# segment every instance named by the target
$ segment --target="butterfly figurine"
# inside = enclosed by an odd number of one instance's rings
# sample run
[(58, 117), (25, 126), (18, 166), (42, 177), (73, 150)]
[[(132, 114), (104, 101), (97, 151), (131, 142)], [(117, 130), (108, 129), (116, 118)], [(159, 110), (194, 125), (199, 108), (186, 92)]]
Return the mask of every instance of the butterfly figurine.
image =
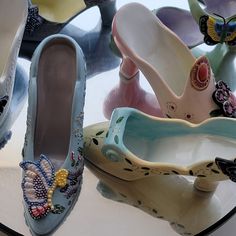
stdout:
[(225, 18), (217, 14), (213, 14), (219, 17), (220, 19), (212, 17), (213, 16), (204, 15), (200, 17), (199, 21), (199, 25), (201, 33), (204, 35), (204, 42), (208, 45), (214, 45), (220, 43), (225, 43), (229, 45), (229, 46), (233, 46), (236, 45), (236, 18), (234, 17), (227, 21), (226, 20)]
[(45, 156), (41, 155), (39, 160), (35, 162), (31, 161), (24, 161), (20, 163), (20, 167), (22, 167), (25, 173), (23, 177), (22, 183), (22, 187), (24, 200), (28, 207), (28, 211), (33, 219), (39, 219), (46, 216), (50, 212), (54, 210), (54, 206), (52, 203), (52, 197), (53, 193), (57, 187), (64, 187), (67, 183), (68, 171), (65, 169), (60, 169), (56, 172), (50, 160)]
[(234, 161), (228, 160), (221, 158), (217, 157), (215, 160), (216, 163), (218, 167), (223, 173), (224, 174), (228, 176), (233, 182), (236, 182), (236, 158)]
[(1, 98), (0, 99), (0, 116), (3, 112), (4, 108), (6, 105), (9, 99), (9, 96), (6, 95)]

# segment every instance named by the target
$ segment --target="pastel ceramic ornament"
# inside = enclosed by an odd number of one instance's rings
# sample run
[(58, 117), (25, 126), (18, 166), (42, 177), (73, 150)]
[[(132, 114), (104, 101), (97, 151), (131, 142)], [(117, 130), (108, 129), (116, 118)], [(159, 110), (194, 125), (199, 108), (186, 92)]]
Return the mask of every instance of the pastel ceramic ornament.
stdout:
[[(196, 21), (199, 25), (199, 28), (203, 35), (205, 43), (209, 45), (217, 45), (211, 51), (207, 52), (203, 51), (198, 48), (193, 48), (193, 53), (197, 56), (202, 55), (206, 55), (209, 60), (217, 81), (218, 80), (222, 80), (228, 84), (231, 88), (234, 92), (236, 88), (235, 77), (236, 69), (234, 63), (235, 59), (236, 31), (236, 22), (235, 17), (236, 1), (223, 1), (225, 2), (214, 1), (210, 3), (210, 1), (206, 1), (206, 4), (209, 4), (208, 11), (202, 9), (198, 2), (194, 0), (189, 0), (189, 4), (191, 12)], [(213, 14), (216, 13), (217, 15)]]
[[(210, 112), (215, 106), (212, 101), (211, 96), (215, 88), (215, 81), (209, 64), (206, 58), (202, 57), (196, 60), (189, 50), (181, 40), (158, 20), (156, 16), (143, 6), (137, 3), (131, 3), (121, 7), (114, 17), (112, 31), (114, 40), (123, 57), (123, 60), (120, 67), (120, 73), (127, 79), (126, 84), (138, 73), (138, 69), (140, 69), (150, 84), (159, 102), (163, 115), (173, 118), (185, 119), (194, 123), (198, 123), (208, 118)], [(198, 108), (201, 103), (201, 109)], [(147, 103), (147, 106), (152, 106)]]
[[(181, 176), (154, 176), (147, 178), (134, 181), (125, 181), (108, 174), (95, 166), (88, 161), (84, 163), (98, 179), (97, 189), (104, 198), (132, 206), (139, 209), (155, 218), (157, 222), (163, 220), (169, 222), (170, 226), (178, 235), (191, 236), (195, 235), (213, 224), (222, 217), (222, 211), (221, 206), (222, 204), (217, 196), (210, 194), (194, 190), (192, 181), (188, 180)], [(95, 155), (99, 159), (103, 159), (102, 154), (99, 150), (102, 144), (102, 140), (99, 139), (99, 145), (94, 145), (88, 150), (87, 157), (89, 160), (91, 155)]]
[(35, 235), (47, 235), (51, 234), (62, 224), (73, 208), (79, 196), (82, 183), (83, 164), (83, 135), (82, 131), (83, 123), (83, 112), (85, 93), (86, 70), (84, 58), (82, 51), (77, 43), (72, 39), (66, 36), (60, 35), (54, 35), (43, 40), (35, 52), (32, 61), (30, 72), (29, 95), (27, 119), (27, 127), (23, 152), (23, 160), (20, 165), (24, 171), (21, 184), (23, 193), (25, 214), (26, 221), (31, 231)]
[[(27, 17), (27, 0), (14, 0), (10, 2), (7, 0), (3, 0), (0, 4), (0, 17), (1, 19), (0, 30), (2, 33), (0, 35), (0, 52), (1, 56), (0, 65), (0, 146), (3, 147), (10, 136), (10, 129), (12, 125), (19, 113), (22, 107), (24, 99), (19, 101), (18, 105), (17, 103), (17, 93), (25, 92), (24, 86), (20, 88), (18, 87), (25, 83), (25, 76), (18, 75), (17, 81), (15, 81), (15, 75), (16, 69), (17, 59), (22, 38), (24, 30)], [(19, 107), (17, 108), (17, 104)]]
[(235, 138), (235, 130), (231, 127), (235, 127), (235, 120), (227, 118), (215, 118), (209, 119), (200, 124), (196, 125), (182, 120), (172, 119), (161, 119), (144, 114), (137, 110), (129, 108), (119, 108), (114, 111), (109, 125), (106, 123), (89, 127), (85, 129), (86, 145), (86, 150), (89, 150), (90, 146), (99, 144), (99, 140), (103, 140), (106, 134), (105, 139), (100, 147), (104, 157), (100, 159), (95, 155), (89, 155), (89, 161), (104, 171), (121, 179), (132, 181), (156, 175), (183, 175), (196, 177), (195, 182), (195, 187), (202, 191), (214, 191), (218, 182), (229, 178), (234, 180)]

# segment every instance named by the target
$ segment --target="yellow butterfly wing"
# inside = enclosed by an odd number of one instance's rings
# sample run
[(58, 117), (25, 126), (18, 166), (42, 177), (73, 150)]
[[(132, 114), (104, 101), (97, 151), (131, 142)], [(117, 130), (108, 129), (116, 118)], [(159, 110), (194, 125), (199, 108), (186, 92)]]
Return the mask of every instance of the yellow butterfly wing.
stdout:
[(209, 16), (209, 19), (207, 21), (207, 32), (208, 34), (214, 41), (219, 42), (220, 42), (220, 37), (215, 30), (215, 27), (216, 21), (213, 17)]

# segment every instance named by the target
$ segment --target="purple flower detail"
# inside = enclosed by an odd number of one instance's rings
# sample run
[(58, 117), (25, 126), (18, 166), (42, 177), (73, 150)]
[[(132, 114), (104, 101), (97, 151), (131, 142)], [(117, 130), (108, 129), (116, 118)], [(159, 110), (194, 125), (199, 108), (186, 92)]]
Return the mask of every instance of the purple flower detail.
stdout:
[(219, 81), (216, 85), (216, 89), (213, 94), (212, 96), (215, 103), (219, 106), (219, 110), (222, 111), (218, 114), (220, 115), (220, 114), (226, 117), (229, 117), (236, 118), (236, 98), (234, 94), (233, 94), (228, 86), (225, 82), (221, 81)]
[(80, 169), (76, 171), (69, 171), (68, 180), (68, 182), (65, 187), (61, 188), (60, 191), (60, 192), (64, 193), (65, 197), (68, 199), (72, 197), (72, 195), (74, 195), (80, 187), (82, 182), (82, 178), (83, 168)]

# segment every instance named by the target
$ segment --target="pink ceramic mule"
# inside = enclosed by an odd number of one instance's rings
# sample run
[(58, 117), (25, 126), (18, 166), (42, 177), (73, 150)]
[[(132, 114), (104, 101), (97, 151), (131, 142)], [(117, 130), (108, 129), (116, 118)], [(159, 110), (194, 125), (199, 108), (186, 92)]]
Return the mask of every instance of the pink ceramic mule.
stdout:
[[(161, 22), (151, 11), (142, 5), (137, 3), (131, 3), (124, 6), (118, 11), (113, 20), (112, 32), (115, 42), (121, 53), (123, 58), (120, 68), (120, 73), (126, 80), (126, 85), (135, 77), (140, 69), (151, 85), (158, 100), (163, 114), (171, 118), (178, 118), (187, 120), (193, 123), (198, 123), (210, 117), (210, 112), (216, 109), (217, 105), (213, 102), (212, 95), (215, 89), (215, 80), (208, 61), (204, 56), (196, 60), (187, 47), (176, 35), (165, 26)], [(147, 108), (154, 105), (147, 100), (145, 100)]]

